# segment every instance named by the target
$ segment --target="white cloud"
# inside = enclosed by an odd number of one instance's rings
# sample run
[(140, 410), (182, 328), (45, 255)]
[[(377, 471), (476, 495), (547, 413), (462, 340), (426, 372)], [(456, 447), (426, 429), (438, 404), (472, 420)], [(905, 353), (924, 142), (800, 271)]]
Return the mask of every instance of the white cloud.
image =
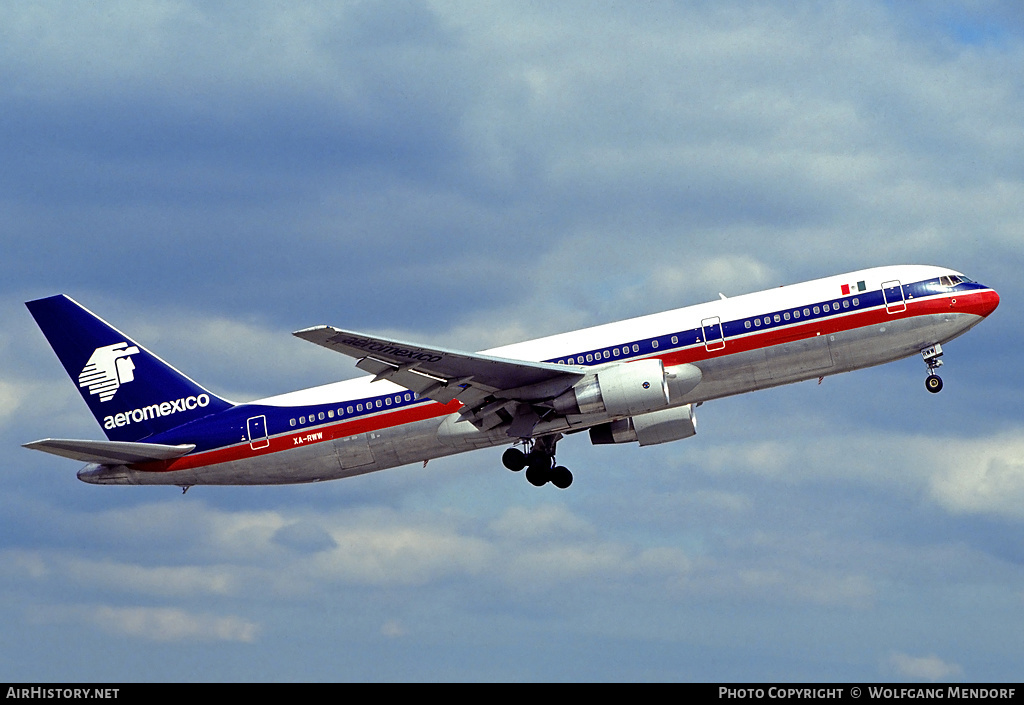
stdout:
[(754, 599), (761, 601), (770, 596), (773, 601), (804, 603), (833, 606), (870, 607), (877, 591), (868, 576), (843, 574), (806, 565), (796, 565), (785, 568), (745, 569), (733, 566), (738, 572), (722, 575), (718, 586), (746, 599)]
[(40, 580), (46, 578), (50, 575), (50, 569), (45, 558), (37, 551), (12, 549), (0, 553), (0, 573), (10, 579), (18, 579), (27, 578), (33, 580)]
[(396, 619), (388, 619), (381, 627), (381, 634), (386, 637), (391, 638), (398, 638), (406, 635), (407, 631), (401, 622)]
[[(159, 325), (153, 323), (155, 316), (150, 314), (147, 321), (124, 325), (126, 332), (203, 385), (216, 390), (230, 385), (233, 389), (223, 394), (241, 401), (287, 392), (300, 387), (341, 380), (362, 375), (351, 359), (325, 350), (294, 337), (292, 332), (308, 325), (327, 323), (343, 325), (345, 321), (311, 321), (299, 312), (295, 315), (292, 327), (273, 328), (247, 321), (206, 315), (198, 310), (184, 314), (176, 313), (170, 318), (161, 316)], [(196, 360), (201, 368), (180, 368), (178, 361)]]
[(579, 517), (574, 515), (565, 506), (549, 504), (538, 507), (529, 507), (516, 506), (510, 507), (498, 518), (490, 523), (489, 527), (496, 536), (505, 540), (522, 540), (529, 541), (541, 538), (563, 538), (594, 535), (593, 527)]
[(477, 575), (493, 558), (492, 548), (485, 541), (436, 526), (404, 525), (400, 522), (393, 525), (368, 527), (352, 526), (339, 527), (329, 531), (338, 548), (321, 552), (315, 557), (316, 571), (321, 577), (350, 583), (382, 585), (411, 585), (426, 584), (450, 575)]
[(101, 606), (84, 610), (83, 616), (102, 628), (113, 633), (159, 641), (228, 641), (251, 642), (256, 639), (260, 628), (255, 623), (234, 616), (222, 617), (205, 614), (192, 614), (180, 609), (160, 608), (128, 608)]
[(889, 433), (874, 431), (868, 435), (829, 435), (827, 439), (802, 436), (784, 441), (771, 440), (740, 442), (714, 446), (702, 456), (702, 470), (715, 473), (748, 473), (787, 483), (817, 482), (826, 479), (845, 478), (930, 499), (952, 513), (983, 514), (1016, 520), (1024, 517), (1024, 431), (1014, 430), (978, 438)]
[(238, 591), (238, 579), (233, 569), (214, 566), (147, 566), (100, 561), (90, 561), (78, 559), (70, 559), (65, 567), (71, 579), (86, 586), (101, 588), (105, 592), (169, 596), (224, 595), (233, 594)]
[(695, 292), (702, 294), (712, 289), (729, 296), (746, 293), (785, 282), (778, 282), (778, 274), (765, 264), (747, 255), (731, 255), (703, 259), (698, 257), (686, 264), (660, 264), (651, 275), (650, 288), (685, 301), (685, 296), (693, 297)]
[[(163, 90), (188, 95), (185, 86), (204, 92), (250, 83), (256, 84), (260, 75), (269, 85), (283, 85), (294, 71), (302, 71), (309, 79), (320, 73), (325, 84), (329, 83), (322, 48), (316, 47), (315, 31), (325, 19), (324, 14), (330, 7), (291, 8), (288, 12), (277, 12), (271, 5), (236, 16), (232, 11), (210, 12), (195, 3), (114, 3), (102, 8), (44, 3), (4, 9), (2, 23), (6, 58), (44, 86), (62, 85), (66, 80), (78, 89), (84, 84), (94, 90), (109, 90), (111, 81), (138, 88), (156, 80)], [(275, 38), (262, 52), (254, 51), (254, 43), (269, 35)], [(126, 35), (136, 39), (131, 44), (121, 41)]]
[(206, 613), (193, 613), (182, 609), (161, 607), (123, 607), (103, 605), (68, 607), (53, 606), (33, 608), (29, 618), (40, 624), (65, 624), (74, 623), (91, 625), (113, 635), (158, 642), (198, 642), (221, 641), (251, 643), (257, 639), (260, 629), (256, 623), (236, 616), (222, 616)]
[(0, 379), (0, 423), (4, 423), (19, 410), (24, 401), (31, 398), (33, 390), (27, 385), (20, 384), (5, 380)]
[(921, 680), (934, 682), (955, 679), (963, 676), (963, 670), (958, 664), (949, 663), (934, 655), (922, 656), (913, 656), (899, 652), (894, 652), (888, 658), (886, 662), (887, 669), (899, 676), (913, 680)]
[(972, 439), (951, 443), (945, 443), (933, 457), (935, 472), (929, 480), (929, 491), (933, 499), (946, 509), (956, 513), (986, 514), (1019, 520), (1024, 519), (1024, 432), (1016, 431), (982, 439)]

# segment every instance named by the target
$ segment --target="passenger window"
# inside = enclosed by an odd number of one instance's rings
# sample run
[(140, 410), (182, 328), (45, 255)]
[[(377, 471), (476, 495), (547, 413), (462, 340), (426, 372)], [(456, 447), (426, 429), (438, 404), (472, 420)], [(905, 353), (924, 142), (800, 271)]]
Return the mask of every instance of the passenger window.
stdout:
[(761, 325), (761, 319), (759, 318), (757, 319), (755, 319), (754, 322), (755, 327), (760, 327)]
[(785, 312), (783, 315), (784, 320), (788, 321), (789, 319), (790, 321), (790, 314), (789, 312)]
[(746, 329), (750, 329), (751, 327), (751, 322), (748, 320), (744, 322), (744, 326)]
[(818, 314), (820, 313), (820, 309), (819, 306), (814, 306), (813, 308), (813, 312), (814, 314)]
[(843, 303), (843, 307), (844, 309), (848, 309), (850, 304), (849, 305), (849, 300), (844, 300)]
[(770, 325), (771, 321), (769, 316), (765, 316), (764, 319), (765, 326), (766, 325)]
[(305, 424), (305, 416), (300, 416), (299, 421), (300, 424)]
[(672, 344), (674, 345), (678, 344), (678, 337), (676, 336), (672, 336), (671, 341)]
[(822, 306), (824, 312), (828, 312), (830, 311), (829, 304), (828, 305), (827, 303)]
[(593, 355), (588, 353), (586, 356), (586, 361), (588, 362), (592, 362), (593, 360)]
[(618, 357), (620, 354), (620, 352), (618, 348), (614, 348), (613, 351), (613, 355), (614, 357)]
[(803, 311), (804, 316), (810, 316), (811, 314), (810, 310), (807, 308), (806, 307)]
[(652, 343), (652, 348), (656, 349), (660, 346), (659, 345), (657, 340), (653, 340)]
[(794, 319), (799, 319), (800, 317), (800, 313), (799, 309), (793, 311), (793, 315)]
[(296, 420), (297, 419), (294, 418), (290, 419), (290, 426), (294, 427), (295, 425), (296, 427)]
[(329, 410), (327, 413), (328, 418), (334, 419), (334, 410)]
[(362, 412), (363, 410), (363, 405), (360, 403), (356, 405), (356, 409), (358, 412)]
[[(386, 406), (391, 406), (392, 404), (392, 399), (389, 397), (385, 399)], [(378, 405), (379, 407), (379, 403), (378, 401)]]
[(854, 297), (853, 302), (854, 307), (855, 307), (859, 306), (859, 299)]
[(610, 358), (610, 354), (609, 351), (605, 350), (603, 354), (603, 356), (605, 359), (609, 359)]
[(637, 344), (633, 344), (632, 347), (633, 352), (639, 352), (639, 345)]
[(323, 420), (325, 419), (325, 415), (324, 412), (319, 412), (318, 417), (319, 420)]

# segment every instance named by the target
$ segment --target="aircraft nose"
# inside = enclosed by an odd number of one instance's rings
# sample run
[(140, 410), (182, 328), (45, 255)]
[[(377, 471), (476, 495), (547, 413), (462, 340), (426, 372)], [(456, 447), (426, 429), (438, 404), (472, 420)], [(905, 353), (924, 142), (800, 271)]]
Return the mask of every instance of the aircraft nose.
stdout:
[(970, 297), (970, 302), (967, 307), (969, 313), (974, 313), (982, 317), (986, 317), (992, 313), (998, 306), (1000, 302), (1000, 297), (994, 290), (989, 289), (977, 293)]
[(993, 312), (998, 306), (1000, 302), (1000, 296), (993, 290), (989, 290), (983, 298), (982, 307), (982, 316), (987, 316)]
[(983, 318), (989, 316), (998, 306), (1000, 302), (1000, 296), (992, 289), (975, 289), (975, 290), (960, 294), (949, 299), (949, 310), (959, 313), (971, 314)]

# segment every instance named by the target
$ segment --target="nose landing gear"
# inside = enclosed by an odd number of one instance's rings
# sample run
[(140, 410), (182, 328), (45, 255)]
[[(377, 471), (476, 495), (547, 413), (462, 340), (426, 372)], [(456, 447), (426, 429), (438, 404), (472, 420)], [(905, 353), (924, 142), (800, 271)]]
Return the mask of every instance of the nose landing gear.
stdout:
[(525, 478), (533, 485), (539, 487), (549, 482), (560, 489), (565, 489), (570, 486), (573, 480), (572, 474), (566, 467), (555, 464), (555, 447), (558, 437), (543, 437), (534, 441), (525, 441), (523, 445), (527, 452), (514, 447), (506, 450), (502, 456), (502, 462), (505, 467), (514, 472), (518, 472), (526, 468)]
[(943, 355), (942, 346), (938, 343), (922, 350), (921, 354), (928, 369), (928, 374), (925, 381), (925, 385), (927, 390), (932, 393), (937, 393), (942, 390), (943, 384), (942, 379), (934, 372), (943, 365), (943, 361), (939, 358)]

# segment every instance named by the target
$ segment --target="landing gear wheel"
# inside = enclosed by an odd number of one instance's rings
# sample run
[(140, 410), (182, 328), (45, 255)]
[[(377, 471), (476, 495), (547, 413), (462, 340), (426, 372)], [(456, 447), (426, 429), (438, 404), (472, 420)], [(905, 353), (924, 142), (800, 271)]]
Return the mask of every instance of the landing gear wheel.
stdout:
[(529, 468), (544, 472), (545, 474), (552, 468), (552, 456), (540, 449), (535, 449), (526, 456), (526, 460)]
[(535, 486), (541, 486), (547, 483), (551, 478), (552, 457), (542, 449), (535, 449), (526, 456), (528, 465), (526, 473), (526, 479)]
[(925, 381), (926, 389), (931, 393), (938, 393), (942, 388), (943, 384), (941, 378), (936, 374), (936, 370), (944, 364), (941, 359), (943, 352), (941, 345), (937, 343), (936, 344), (922, 350), (921, 355), (928, 369), (928, 375)]
[(502, 454), (502, 464), (508, 469), (514, 472), (520, 472), (527, 464), (527, 457), (522, 451), (517, 448), (509, 448)]
[(537, 487), (543, 486), (545, 484), (549, 481), (551, 472), (549, 469), (545, 469), (539, 466), (531, 465), (527, 469), (525, 475), (529, 483)]
[(557, 466), (551, 471), (551, 475), (550, 479), (553, 485), (560, 489), (566, 489), (572, 484), (573, 478), (572, 474), (565, 466)]
[(511, 470), (516, 471), (526, 468), (525, 477), (530, 484), (539, 487), (550, 482), (560, 489), (568, 488), (572, 482), (572, 474), (567, 468), (557, 465), (555, 459), (555, 445), (562, 435), (556, 434), (535, 439), (521, 439), (518, 444), (522, 449), (515, 447), (505, 450), (502, 456), (502, 463)]

